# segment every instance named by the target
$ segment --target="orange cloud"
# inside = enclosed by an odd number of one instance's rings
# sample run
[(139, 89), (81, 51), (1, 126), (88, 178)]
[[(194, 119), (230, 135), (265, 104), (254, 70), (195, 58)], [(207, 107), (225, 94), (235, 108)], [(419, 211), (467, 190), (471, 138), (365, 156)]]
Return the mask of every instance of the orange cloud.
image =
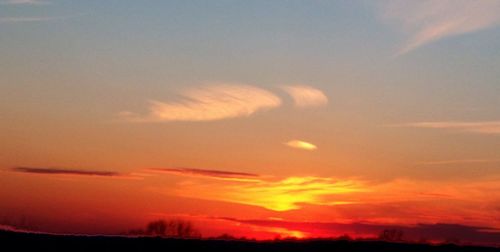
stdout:
[(341, 222), (363, 221), (375, 223), (393, 223), (406, 224), (443, 222), (485, 226), (500, 228), (500, 220), (494, 216), (499, 212), (494, 202), (500, 202), (500, 178), (484, 178), (477, 181), (458, 180), (444, 181), (397, 179), (378, 183), (357, 179), (337, 179), (329, 177), (307, 176), (296, 176), (281, 178), (275, 178), (261, 175), (257, 181), (236, 181), (222, 180), (213, 181), (208, 177), (197, 179), (193, 177), (187, 180), (182, 180), (174, 187), (158, 189), (169, 195), (222, 202), (227, 202), (260, 207), (280, 213), (276, 217), (293, 218), (300, 216), (322, 216), (323, 220), (333, 219)]
[(285, 211), (300, 208), (300, 204), (334, 205), (343, 204), (349, 204), (349, 201), (326, 200), (324, 196), (347, 194), (366, 190), (361, 181), (347, 180), (337, 180), (330, 178), (325, 178), (310, 176), (308, 177), (290, 177), (278, 180), (264, 179), (251, 182), (239, 183), (233, 181), (226, 184), (195, 181), (184, 182), (180, 183), (173, 193), (178, 196), (220, 201), (224, 201), (257, 206), (276, 211)]
[(264, 89), (248, 85), (238, 84), (212, 84), (188, 90), (182, 94), (183, 99), (169, 102), (151, 101), (149, 109), (150, 113), (146, 115), (141, 115), (126, 111), (119, 114), (127, 121), (138, 122), (158, 122), (181, 121), (209, 121), (220, 120), (228, 118), (245, 117), (252, 115), (258, 111), (265, 110), (277, 107), (281, 105), (281, 99), (272, 93)]
[(443, 160), (431, 161), (421, 162), (418, 164), (425, 165), (442, 165), (461, 164), (468, 164), (487, 163), (493, 163), (500, 162), (500, 160), (498, 159), (460, 159), (456, 160)]
[(439, 121), (437, 122), (422, 122), (410, 123), (395, 125), (393, 126), (400, 127), (408, 127), (421, 128), (438, 129), (453, 130), (472, 133), (489, 134), (500, 134), (500, 121), (489, 121), (471, 122), (449, 121)]
[(326, 95), (320, 90), (309, 86), (299, 85), (294, 86), (286, 86), (282, 88), (292, 97), (293, 101), (294, 99), (295, 106), (304, 108), (309, 107), (316, 107), (325, 105), (328, 103), (328, 99)]

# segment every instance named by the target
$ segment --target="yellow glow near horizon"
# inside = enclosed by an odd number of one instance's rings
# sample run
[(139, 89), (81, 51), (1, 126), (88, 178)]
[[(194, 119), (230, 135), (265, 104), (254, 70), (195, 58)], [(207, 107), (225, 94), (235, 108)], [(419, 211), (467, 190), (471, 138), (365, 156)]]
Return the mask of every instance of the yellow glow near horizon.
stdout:
[(249, 183), (225, 185), (217, 185), (211, 184), (207, 185), (190, 183), (188, 188), (181, 188), (177, 191), (179, 196), (185, 196), (213, 200), (219, 200), (257, 206), (276, 211), (287, 211), (301, 208), (299, 204), (331, 205), (348, 204), (351, 202), (324, 199), (324, 196), (338, 195), (365, 191), (367, 190), (361, 181), (345, 180), (335, 180), (331, 178), (325, 178), (310, 176), (305, 177), (291, 177), (276, 181), (262, 181), (254, 183)]

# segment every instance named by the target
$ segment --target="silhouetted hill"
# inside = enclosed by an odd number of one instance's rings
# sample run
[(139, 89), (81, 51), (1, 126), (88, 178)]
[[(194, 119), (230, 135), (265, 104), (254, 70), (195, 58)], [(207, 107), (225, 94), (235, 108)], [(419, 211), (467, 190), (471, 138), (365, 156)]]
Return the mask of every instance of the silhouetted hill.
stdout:
[(305, 251), (310, 252), (333, 251), (370, 251), (399, 252), (426, 251), (435, 252), (456, 251), (479, 252), (487, 252), (500, 251), (500, 248), (449, 245), (431, 245), (421, 244), (391, 243), (379, 241), (350, 241), (328, 240), (266, 241), (265, 242), (230, 240), (190, 239), (169, 239), (157, 237), (133, 237), (111, 236), (91, 236), (59, 235), (5, 231), (0, 231), (0, 250), (5, 251), (217, 251), (229, 251), (233, 252), (242, 251)]

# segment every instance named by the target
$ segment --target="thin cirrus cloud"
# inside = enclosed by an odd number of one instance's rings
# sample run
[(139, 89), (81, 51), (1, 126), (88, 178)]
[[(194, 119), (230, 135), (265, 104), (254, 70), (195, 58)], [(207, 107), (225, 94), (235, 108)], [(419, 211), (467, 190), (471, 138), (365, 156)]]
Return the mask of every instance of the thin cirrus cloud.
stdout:
[(496, 0), (482, 0), (478, 1), (464, 0), (421, 0), (417, 1), (399, 0), (382, 2), (382, 15), (385, 20), (401, 28), (411, 35), (406, 43), (398, 50), (397, 55), (405, 54), (427, 44), (437, 41), (444, 38), (473, 32), (493, 27), (500, 24), (500, 1)]
[(116, 177), (123, 176), (123, 174), (117, 172), (107, 171), (97, 171), (85, 170), (65, 169), (57, 168), (35, 167), (15, 167), (10, 170), (15, 172), (24, 173), (35, 174), (58, 175), (68, 175), (87, 176), (91, 176), (112, 177)]
[[(176, 196), (237, 203), (262, 207), (266, 209), (277, 211), (286, 211), (301, 208), (300, 204), (307, 204), (326, 205), (331, 206), (335, 205), (350, 204), (348, 200), (327, 199), (323, 196), (332, 195), (340, 195), (365, 191), (364, 182), (357, 180), (338, 180), (333, 178), (312, 176), (277, 178), (250, 173), (215, 170), (210, 170), (194, 168), (158, 168), (156, 169), (148, 169), (148, 171), (191, 177), (188, 183), (178, 183), (175, 188), (169, 188), (169, 193), (176, 195)], [(202, 180), (195, 177), (206, 178)]]
[(463, 132), (482, 134), (500, 134), (500, 121), (486, 121), (472, 122), (450, 121), (442, 121), (438, 122), (423, 122), (409, 123), (397, 125), (394, 126), (401, 127), (425, 128), (432, 129), (438, 129), (451, 130)]
[(313, 87), (302, 85), (296, 85), (292, 86), (284, 86), (283, 88), (292, 98), (295, 104), (295, 106), (303, 108), (310, 107), (317, 107), (326, 105), (328, 103), (328, 99), (326, 95), (320, 90)]
[(444, 165), (463, 164), (474, 164), (489, 163), (493, 163), (500, 162), (500, 159), (459, 159), (455, 160), (445, 160), (431, 161), (421, 162), (417, 164), (424, 165)]
[[(170, 195), (205, 200), (226, 202), (259, 207), (263, 209), (274, 211), (277, 217), (285, 216), (289, 213), (300, 213), (306, 215), (312, 211), (317, 214), (325, 214), (336, 220), (343, 222), (360, 221), (360, 216), (364, 216), (362, 220), (369, 223), (387, 223), (387, 221), (412, 225), (418, 223), (434, 223), (439, 222), (478, 225), (500, 229), (500, 222), (492, 222), (493, 217), (497, 210), (495, 205), (484, 205), (477, 202), (488, 202), (500, 200), (500, 178), (492, 176), (483, 178), (479, 181), (461, 180), (443, 182), (431, 180), (414, 180), (398, 178), (388, 181), (368, 181), (354, 178), (348, 179), (339, 179), (330, 177), (306, 176), (277, 177), (261, 175), (254, 181), (229, 181), (210, 176), (206, 176), (198, 178), (189, 172), (185, 173), (180, 172), (175, 175), (190, 177), (167, 188), (157, 188), (159, 192)], [(471, 220), (468, 216), (475, 216)]]
[[(282, 105), (282, 101), (280, 97), (268, 90), (258, 87), (244, 84), (216, 83), (189, 89), (181, 93), (181, 98), (175, 101), (160, 101), (154, 100), (150, 101), (149, 109), (148, 113), (142, 114), (126, 111), (119, 113), (119, 115), (123, 120), (131, 122), (169, 122), (180, 121), (201, 122), (221, 120), (230, 118), (247, 117), (251, 116), (261, 111), (265, 111), (276, 108)], [(312, 87), (304, 86), (285, 86), (284, 89), (294, 100), (297, 107), (315, 107), (325, 105), (329, 100), (321, 90)]]
[(241, 172), (237, 172), (218, 170), (207, 169), (191, 168), (152, 168), (147, 171), (175, 174), (185, 176), (206, 177), (226, 180), (249, 181), (257, 181), (260, 177), (258, 174)]
[[(286, 211), (301, 208), (301, 204), (331, 205), (350, 204), (349, 200), (323, 199), (327, 195), (341, 195), (356, 192), (360, 192), (364, 190), (362, 182), (353, 180), (338, 180), (331, 178), (325, 178), (312, 176), (280, 178), (264, 177), (237, 178), (225, 179), (221, 183), (218, 176), (206, 176), (219, 181), (215, 182), (208, 180), (192, 180), (188, 183), (179, 183), (176, 188), (171, 188), (170, 192), (176, 196), (237, 203), (256, 206), (275, 211)], [(180, 175), (193, 177), (192, 173), (176, 173)]]
[(291, 140), (287, 142), (284, 144), (290, 147), (298, 149), (312, 151), (317, 149), (317, 146), (311, 143), (305, 141), (297, 140)]
[(150, 101), (149, 114), (144, 115), (128, 112), (123, 112), (119, 114), (128, 121), (137, 122), (160, 122), (183, 121), (211, 121), (220, 120), (228, 118), (247, 117), (252, 115), (259, 111), (275, 108), (281, 106), (281, 99), (269, 91), (261, 88), (242, 84), (214, 84), (190, 89), (181, 94), (183, 98), (177, 101), (162, 102), (160, 101)]

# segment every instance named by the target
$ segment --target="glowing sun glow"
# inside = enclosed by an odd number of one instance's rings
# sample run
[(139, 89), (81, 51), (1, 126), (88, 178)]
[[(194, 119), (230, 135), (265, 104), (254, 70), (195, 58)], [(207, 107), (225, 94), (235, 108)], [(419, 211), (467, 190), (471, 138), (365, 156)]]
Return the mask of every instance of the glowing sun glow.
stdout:
[(219, 200), (263, 207), (264, 208), (276, 211), (286, 211), (300, 208), (300, 204), (331, 205), (349, 204), (351, 202), (327, 199), (326, 196), (338, 195), (366, 191), (362, 182), (351, 180), (336, 180), (332, 178), (325, 178), (309, 176), (307, 177), (291, 177), (280, 180), (263, 180), (253, 183), (232, 183), (226, 184), (196, 183), (192, 181), (187, 184), (181, 184), (175, 193), (180, 196), (198, 198), (212, 200)]

